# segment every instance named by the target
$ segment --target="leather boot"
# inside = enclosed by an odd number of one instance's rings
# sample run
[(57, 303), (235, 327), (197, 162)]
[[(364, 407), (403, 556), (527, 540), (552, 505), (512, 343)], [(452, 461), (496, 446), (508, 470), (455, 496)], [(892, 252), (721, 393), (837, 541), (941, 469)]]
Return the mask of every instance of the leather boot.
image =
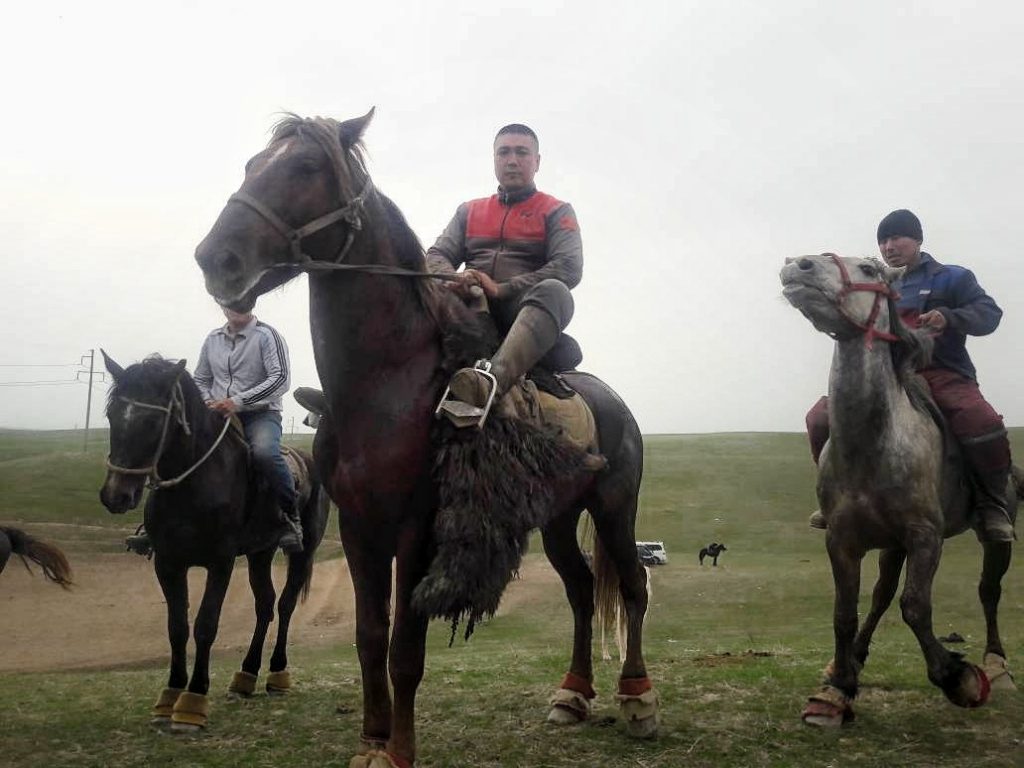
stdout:
[(995, 542), (1012, 542), (1015, 538), (1013, 522), (1009, 515), (1008, 492), (1010, 477), (1010, 445), (1004, 429), (978, 437), (962, 439), (963, 453), (972, 472), (975, 491), (974, 511), (982, 531), (983, 540)]
[(153, 554), (152, 544), (150, 538), (143, 525), (139, 525), (134, 534), (127, 537), (125, 541), (127, 551), (133, 552), (139, 555), (151, 558)]
[[(492, 359), (490, 372), (497, 382), (496, 399), (504, 395), (519, 378), (530, 370), (554, 345), (560, 333), (560, 329), (552, 316), (547, 311), (532, 305), (527, 305), (521, 309), (507, 335)], [(462, 401), (481, 408), (486, 405), (486, 398), (491, 386), (489, 379), (476, 368), (463, 368), (454, 374), (451, 382), (453, 395)]]
[(278, 545), (286, 554), (295, 554), (303, 551), (303, 533), (300, 516), (294, 502), (288, 503), (280, 502), (286, 526), (286, 530), (279, 540)]
[(984, 532), (984, 540), (992, 542), (1013, 542), (1015, 538), (1014, 525), (1009, 516), (1007, 494), (1010, 470), (1006, 468), (1001, 470), (990, 470), (983, 472), (976, 472), (975, 481), (977, 493), (975, 501), (975, 512)]

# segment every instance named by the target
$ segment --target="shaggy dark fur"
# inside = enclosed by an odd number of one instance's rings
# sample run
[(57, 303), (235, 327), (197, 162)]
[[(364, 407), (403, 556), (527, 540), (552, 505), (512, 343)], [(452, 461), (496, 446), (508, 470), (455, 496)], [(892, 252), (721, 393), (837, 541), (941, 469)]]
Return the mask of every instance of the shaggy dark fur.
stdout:
[(438, 488), (440, 505), (434, 524), (436, 553), (428, 573), (413, 593), (413, 607), (432, 617), (444, 617), (452, 622), (452, 640), (460, 621), (465, 620), (467, 640), (479, 619), (494, 614), (507, 583), (515, 576), (531, 530), (547, 523), (554, 512), (553, 501), (557, 486), (581, 471), (582, 452), (525, 422), (494, 416), (488, 419), (483, 430), (456, 430), (446, 424), (438, 430), (440, 440), (433, 473)]

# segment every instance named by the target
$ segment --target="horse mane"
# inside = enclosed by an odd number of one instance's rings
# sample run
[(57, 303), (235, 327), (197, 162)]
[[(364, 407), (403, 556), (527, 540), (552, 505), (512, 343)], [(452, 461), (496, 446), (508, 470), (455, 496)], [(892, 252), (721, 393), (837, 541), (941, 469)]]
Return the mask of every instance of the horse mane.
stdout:
[(167, 387), (170, 379), (177, 377), (182, 390), (194, 439), (198, 438), (204, 441), (216, 439), (220, 426), (215, 423), (194, 380), (187, 370), (179, 369), (177, 361), (164, 358), (157, 353), (153, 353), (140, 362), (128, 366), (109, 390), (106, 406), (106, 414), (109, 418), (111, 408), (115, 399), (127, 391), (136, 396), (159, 402), (167, 397)]
[(916, 409), (925, 413), (931, 413), (933, 409), (929, 405), (932, 398), (927, 384), (916, 372), (930, 362), (934, 345), (934, 338), (927, 332), (910, 328), (901, 321), (895, 301), (891, 296), (887, 299), (890, 322), (890, 331), (898, 340), (890, 344), (893, 366), (898, 381), (907, 393), (911, 403)]

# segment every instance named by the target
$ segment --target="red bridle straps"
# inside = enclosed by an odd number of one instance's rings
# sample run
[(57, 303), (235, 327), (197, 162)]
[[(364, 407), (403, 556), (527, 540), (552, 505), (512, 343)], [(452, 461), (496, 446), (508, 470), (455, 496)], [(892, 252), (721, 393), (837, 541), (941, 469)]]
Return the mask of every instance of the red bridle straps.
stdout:
[[(889, 285), (883, 282), (868, 282), (856, 283), (851, 281), (848, 270), (841, 257), (833, 253), (823, 255), (830, 257), (839, 270), (842, 281), (842, 287), (836, 298), (836, 304), (843, 317), (856, 327), (865, 333), (865, 346), (870, 350), (873, 346), (873, 340), (877, 338), (886, 341), (898, 341), (899, 337), (889, 332), (878, 329), (875, 324), (880, 312), (882, 300), (886, 298), (897, 299), (898, 295)], [(856, 292), (870, 292), (876, 294), (872, 309), (866, 322), (862, 324), (848, 313), (844, 305), (845, 298), (850, 294)]]

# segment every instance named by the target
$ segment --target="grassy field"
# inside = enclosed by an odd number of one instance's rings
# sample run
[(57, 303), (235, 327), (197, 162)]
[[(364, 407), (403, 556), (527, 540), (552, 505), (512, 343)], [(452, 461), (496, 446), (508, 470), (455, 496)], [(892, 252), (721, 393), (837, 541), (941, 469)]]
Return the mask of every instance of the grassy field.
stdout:
[[(672, 768), (679, 766), (1024, 766), (1024, 694), (1002, 694), (981, 710), (958, 710), (927, 682), (917, 643), (895, 609), (883, 620), (864, 676), (856, 721), (835, 734), (803, 727), (798, 716), (831, 652), (831, 578), (820, 533), (809, 530), (805, 520), (813, 505), (813, 471), (803, 436), (786, 434), (649, 436), (638, 539), (664, 539), (671, 561), (654, 571), (654, 596), (645, 639), (649, 670), (661, 697), (663, 721), (659, 739), (640, 743), (628, 741), (615, 721), (615, 663), (598, 661), (595, 719), (585, 725), (557, 731), (544, 723), (547, 700), (567, 667), (572, 622), (561, 590), (537, 589), (526, 604), (481, 626), (469, 642), (447, 647), (448, 627), (435, 623), (430, 631), (426, 678), (420, 691), (418, 717), (421, 768), (617, 766)], [(0, 765), (21, 766), (347, 766), (360, 730), (359, 669), (350, 635), (328, 648), (291, 650), (297, 690), (287, 698), (230, 702), (222, 694), (242, 654), (231, 651), (215, 653), (210, 729), (196, 739), (180, 739), (153, 732), (147, 726), (149, 708), (165, 679), (164, 665), (103, 671), (0, 675), (6, 703), (0, 721)], [(0, 432), (0, 522), (43, 531), (79, 558), (120, 549), (121, 534), (140, 517), (113, 518), (97, 503), (105, 444), (100, 432), (83, 454), (80, 434)], [(968, 640), (960, 649), (979, 662), (985, 630), (975, 592), (981, 553), (972, 536), (949, 541), (936, 585), (934, 624), (939, 635), (956, 630)], [(1024, 578), (1016, 567), (1005, 582), (1000, 624), (1011, 662), (1024, 658)], [(718, 568), (697, 566), (697, 550), (714, 539), (728, 545)], [(871, 588), (874, 556), (865, 565), (864, 594)], [(0, 577), (0, 638), (2, 643), (4, 583)], [(1013, 434), (1019, 456), (1024, 431)]]

